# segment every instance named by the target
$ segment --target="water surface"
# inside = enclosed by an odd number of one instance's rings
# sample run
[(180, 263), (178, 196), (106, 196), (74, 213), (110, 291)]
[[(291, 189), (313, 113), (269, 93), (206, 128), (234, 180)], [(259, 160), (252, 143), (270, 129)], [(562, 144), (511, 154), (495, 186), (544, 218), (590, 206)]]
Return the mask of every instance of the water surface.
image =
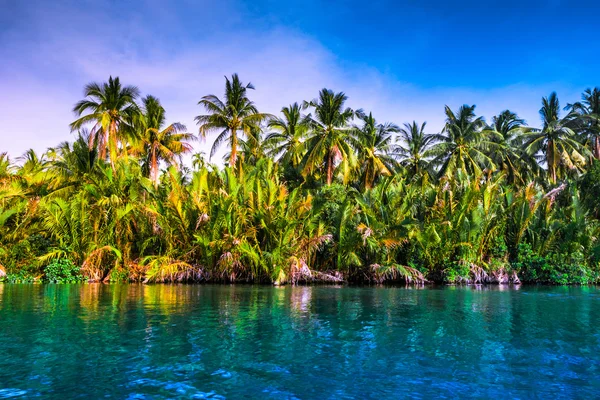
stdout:
[(432, 397), (591, 398), (600, 396), (600, 290), (594, 287), (522, 287), (518, 290), (494, 287), (391, 288), (226, 286), (186, 285), (0, 285), (0, 397), (157, 399), (166, 398), (293, 398), (306, 399)]

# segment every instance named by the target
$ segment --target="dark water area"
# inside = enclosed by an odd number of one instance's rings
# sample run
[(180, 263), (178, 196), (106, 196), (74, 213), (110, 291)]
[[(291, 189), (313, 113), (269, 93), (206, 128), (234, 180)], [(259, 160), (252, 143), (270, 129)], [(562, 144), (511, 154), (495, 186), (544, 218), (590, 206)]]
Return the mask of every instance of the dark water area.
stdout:
[(128, 399), (197, 398), (325, 399), (436, 398), (595, 398), (600, 396), (600, 289), (593, 287), (449, 287), (417, 288), (220, 286), (198, 285), (0, 285), (0, 398), (105, 398)]

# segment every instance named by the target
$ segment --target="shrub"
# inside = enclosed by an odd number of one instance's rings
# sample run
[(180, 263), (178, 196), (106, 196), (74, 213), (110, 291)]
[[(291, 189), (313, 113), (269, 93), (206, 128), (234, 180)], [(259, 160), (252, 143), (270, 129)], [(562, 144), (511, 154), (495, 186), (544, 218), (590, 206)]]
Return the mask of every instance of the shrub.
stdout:
[(560, 254), (556, 253), (543, 256), (536, 254), (528, 243), (519, 245), (517, 261), (513, 263), (513, 267), (518, 273), (520, 278), (525, 282), (533, 282), (559, 284), (589, 284), (598, 282), (599, 276), (598, 272), (591, 269), (585, 261), (583, 254), (576, 252), (568, 254)]
[(448, 283), (460, 283), (469, 281), (470, 269), (468, 264), (463, 262), (451, 262), (448, 266), (443, 272), (444, 277), (444, 281)]
[(128, 269), (124, 267), (118, 267), (112, 269), (109, 276), (109, 280), (111, 283), (122, 282), (128, 282), (130, 273)]
[(31, 283), (35, 282), (36, 278), (32, 274), (25, 270), (20, 270), (16, 272), (8, 272), (5, 277), (0, 278), (0, 282), (15, 283)]
[(45, 267), (44, 272), (47, 281), (54, 283), (72, 283), (83, 282), (84, 278), (80, 271), (80, 267), (73, 264), (72, 260), (66, 259), (58, 259), (53, 261)]

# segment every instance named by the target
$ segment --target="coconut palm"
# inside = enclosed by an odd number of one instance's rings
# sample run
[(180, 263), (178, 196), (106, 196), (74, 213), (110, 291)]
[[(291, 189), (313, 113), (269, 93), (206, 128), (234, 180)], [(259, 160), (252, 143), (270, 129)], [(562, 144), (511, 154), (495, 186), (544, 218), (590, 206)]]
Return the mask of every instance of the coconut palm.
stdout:
[(399, 129), (399, 135), (396, 141), (401, 143), (394, 148), (394, 153), (400, 160), (401, 165), (405, 167), (410, 175), (414, 176), (418, 176), (429, 168), (429, 162), (431, 158), (430, 149), (436, 139), (436, 135), (425, 133), (426, 121), (419, 125), (415, 120), (411, 124), (405, 123), (403, 127)]
[(87, 124), (93, 124), (92, 132), (89, 145), (93, 147), (94, 141), (98, 144), (100, 158), (105, 159), (108, 147), (111, 165), (114, 169), (119, 143), (125, 141), (127, 126), (133, 121), (134, 116), (138, 114), (139, 110), (135, 102), (139, 95), (139, 89), (134, 86), (122, 86), (118, 76), (112, 79), (112, 75), (106, 83), (101, 84), (93, 82), (85, 86), (84, 93), (85, 99), (81, 100), (74, 106), (73, 111), (79, 118), (70, 124), (71, 131), (75, 131)]
[(509, 110), (504, 110), (498, 115), (493, 117), (491, 127), (494, 131), (499, 133), (504, 136), (511, 136), (516, 133), (526, 125), (526, 121), (518, 116), (517, 114)]
[(155, 186), (158, 187), (158, 170), (160, 161), (163, 161), (170, 165), (175, 164), (177, 159), (181, 160), (181, 156), (192, 151), (192, 147), (188, 142), (195, 139), (193, 134), (186, 132), (186, 126), (180, 123), (173, 123), (165, 127), (166, 122), (166, 113), (159, 100), (155, 97), (148, 95), (142, 101), (142, 111), (136, 122), (139, 135), (137, 147), (137, 151), (144, 155), (144, 164)]
[(78, 132), (78, 139), (72, 143), (67, 142), (63, 142), (56, 147), (51, 149), (53, 157), (49, 164), (49, 169), (53, 178), (50, 186), (56, 195), (60, 189), (66, 195), (83, 183), (87, 183), (94, 179), (93, 174), (97, 171), (96, 167), (100, 163), (97, 146), (89, 147), (90, 137), (89, 130), (83, 129)]
[[(235, 166), (239, 173), (241, 172), (244, 164), (255, 164), (260, 159), (266, 156), (267, 150), (262, 130), (260, 126), (256, 126), (251, 128), (244, 138), (239, 138), (238, 145), (238, 157)], [(227, 162), (231, 156), (231, 152), (226, 152), (223, 157), (223, 160)]]
[(363, 124), (361, 127), (355, 126), (355, 131), (352, 139), (361, 161), (360, 170), (362, 186), (367, 189), (372, 188), (376, 180), (381, 176), (390, 176), (394, 168), (394, 160), (390, 154), (392, 147), (392, 134), (398, 132), (399, 128), (395, 125), (390, 123), (378, 124), (370, 112), (368, 115), (362, 117)]
[(298, 167), (305, 153), (305, 142), (306, 136), (309, 126), (309, 122), (301, 113), (301, 108), (298, 103), (294, 103), (281, 109), (284, 118), (276, 117), (271, 118), (268, 122), (267, 127), (274, 130), (276, 132), (269, 133), (265, 139), (266, 144), (270, 149), (269, 154), (275, 157), (279, 157), (279, 163), (290, 164), (293, 168)]
[(17, 157), (17, 161), (22, 164), (19, 170), (19, 174), (24, 176), (29, 175), (35, 175), (41, 173), (46, 168), (47, 162), (46, 158), (43, 154), (41, 157), (32, 149), (28, 149), (21, 157)]
[(256, 164), (262, 158), (266, 157), (267, 150), (265, 141), (261, 127), (256, 127), (251, 129), (244, 139), (240, 141), (240, 146), (244, 161), (252, 164)]
[(565, 170), (574, 170), (581, 167), (585, 162), (584, 156), (586, 152), (585, 148), (577, 141), (576, 133), (573, 129), (576, 124), (573, 117), (572, 112), (563, 118), (560, 117), (560, 106), (558, 98), (554, 91), (550, 96), (542, 98), (542, 107), (539, 112), (542, 119), (543, 126), (541, 130), (535, 130), (524, 135), (525, 143), (525, 148), (530, 155), (536, 155), (542, 152), (543, 154), (542, 158), (546, 163), (551, 183), (556, 184), (558, 176), (562, 176)]
[(538, 173), (539, 168), (536, 160), (523, 150), (522, 142), (524, 133), (531, 131), (531, 129), (525, 126), (526, 122), (517, 115), (509, 110), (505, 110), (498, 115), (492, 118), (492, 124), (486, 128), (485, 133), (489, 136), (491, 141), (495, 144), (490, 150), (490, 156), (493, 162), (501, 172), (506, 173), (508, 183), (520, 182), (522, 185), (529, 178)]
[(228, 141), (230, 147), (229, 166), (234, 167), (237, 157), (240, 134), (250, 135), (252, 129), (256, 129), (262, 121), (268, 118), (270, 114), (260, 113), (253, 102), (247, 97), (247, 90), (255, 87), (250, 83), (244, 85), (240, 80), (237, 74), (233, 74), (231, 80), (226, 77), (225, 94), (223, 101), (214, 95), (206, 95), (197, 103), (206, 109), (207, 114), (198, 115), (195, 119), (199, 127), (200, 135), (204, 137), (209, 133), (215, 131), (219, 133), (212, 146), (210, 156), (211, 158), (224, 142)]
[(436, 143), (431, 150), (434, 157), (432, 163), (440, 166), (439, 176), (452, 177), (457, 175), (461, 178), (468, 179), (481, 175), (483, 168), (495, 169), (493, 162), (487, 154), (489, 148), (493, 146), (493, 142), (482, 133), (485, 126), (484, 118), (475, 116), (475, 106), (462, 105), (456, 114), (447, 106), (445, 107), (446, 123), (441, 134), (435, 136)]
[(11, 162), (9, 157), (7, 153), (6, 152), (2, 152), (1, 154), (0, 152), (0, 183), (7, 179), (11, 176)]
[(581, 101), (573, 104), (568, 104), (566, 108), (568, 110), (573, 111), (578, 118), (581, 125), (580, 129), (586, 139), (592, 143), (593, 154), (596, 159), (600, 159), (600, 88), (597, 87), (593, 89), (586, 89), (582, 95)]
[(48, 161), (46, 158), (45, 154), (39, 156), (33, 149), (29, 149), (20, 157), (16, 159), (21, 165), (17, 174), (21, 180), (23, 187), (27, 187), (32, 193), (40, 194), (46, 191), (47, 181), (47, 171)]
[(192, 167), (197, 170), (202, 169), (206, 164), (205, 153), (201, 151), (202, 152), (194, 153), (192, 156)]
[(319, 98), (303, 103), (303, 108), (313, 108), (315, 113), (307, 116), (311, 132), (306, 144), (307, 150), (305, 161), (304, 174), (312, 174), (318, 169), (324, 168), (327, 186), (332, 183), (334, 171), (337, 167), (341, 169), (345, 181), (349, 178), (351, 170), (355, 160), (353, 150), (348, 140), (353, 130), (349, 123), (355, 116), (360, 114), (360, 109), (357, 113), (348, 107), (344, 107), (347, 97), (343, 92), (336, 93), (328, 89), (322, 89), (319, 94)]

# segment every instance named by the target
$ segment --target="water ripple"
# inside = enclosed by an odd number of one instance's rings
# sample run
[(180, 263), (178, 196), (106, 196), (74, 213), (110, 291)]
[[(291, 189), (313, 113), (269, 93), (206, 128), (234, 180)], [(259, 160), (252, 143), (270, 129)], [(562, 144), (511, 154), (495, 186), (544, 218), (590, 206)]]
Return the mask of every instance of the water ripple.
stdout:
[(541, 398), (597, 397), (600, 392), (600, 318), (600, 291), (594, 287), (571, 288), (523, 287), (519, 289), (473, 287), (434, 288), (421, 290), (398, 288), (364, 288), (156, 285), (5, 285), (0, 295), (0, 347), (2, 354), (0, 365), (0, 398), (65, 397), (97, 398), (104, 397), (138, 399), (196, 398), (339, 399), (500, 397)]

